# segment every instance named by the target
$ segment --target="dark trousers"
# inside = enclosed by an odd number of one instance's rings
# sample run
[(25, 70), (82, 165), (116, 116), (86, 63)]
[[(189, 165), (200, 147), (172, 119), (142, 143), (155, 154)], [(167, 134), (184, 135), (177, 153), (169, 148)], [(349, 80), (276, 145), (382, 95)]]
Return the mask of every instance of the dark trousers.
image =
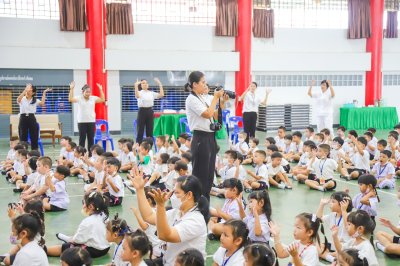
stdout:
[(249, 138), (254, 137), (255, 137), (256, 126), (257, 120), (257, 113), (255, 112), (244, 112), (243, 115), (243, 124), (244, 132), (248, 134), (247, 135), (246, 142), (249, 142)]
[(152, 107), (147, 108), (141, 107), (138, 112), (137, 125), (137, 136), (136, 140), (139, 144), (140, 143), (142, 142), (144, 133), (144, 129), (146, 129), (146, 137), (153, 137), (154, 117), (154, 112), (152, 108)]
[(33, 114), (26, 115), (21, 113), (20, 117), (18, 130), (19, 128), (19, 137), (20, 141), (28, 141), (28, 131), (30, 136), (31, 146), (32, 150), (37, 150), (38, 148), (38, 136), (39, 138), (38, 126), (35, 115)]
[(90, 151), (90, 149), (93, 145), (94, 143), (95, 127), (95, 123), (94, 122), (92, 123), (78, 123), (79, 139), (79, 146), (85, 147), (85, 141), (87, 137), (88, 146), (87, 150)]
[(197, 177), (200, 181), (202, 185), (202, 194), (206, 197), (209, 202), (210, 198), (210, 191), (213, 183), (215, 166), (217, 146), (215, 136), (215, 132), (207, 132), (194, 130), (191, 145), (192, 159), (193, 169), (192, 174)]

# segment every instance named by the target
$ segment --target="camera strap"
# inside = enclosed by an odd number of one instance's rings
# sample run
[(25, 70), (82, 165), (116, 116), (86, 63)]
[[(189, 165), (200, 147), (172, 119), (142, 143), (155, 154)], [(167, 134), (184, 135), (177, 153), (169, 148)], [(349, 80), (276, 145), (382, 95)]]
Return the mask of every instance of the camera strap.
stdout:
[[(191, 93), (191, 94), (198, 98), (208, 109), (209, 107), (209, 106), (205, 100), (199, 97), (196, 93), (192, 92)], [(211, 124), (215, 123), (213, 121), (213, 117), (212, 117), (209, 119)]]

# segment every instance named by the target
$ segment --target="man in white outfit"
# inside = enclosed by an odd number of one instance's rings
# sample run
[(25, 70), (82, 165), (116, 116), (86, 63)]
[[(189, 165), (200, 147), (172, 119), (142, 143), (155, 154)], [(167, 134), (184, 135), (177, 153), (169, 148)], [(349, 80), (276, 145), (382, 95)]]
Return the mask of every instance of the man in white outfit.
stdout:
[(329, 129), (332, 134), (333, 130), (333, 110), (332, 99), (336, 96), (332, 86), (331, 82), (328, 80), (323, 80), (321, 83), (321, 91), (315, 91), (311, 90), (316, 83), (314, 79), (308, 91), (308, 95), (316, 100), (315, 106), (315, 110), (317, 126), (317, 131), (319, 132), (325, 128)]

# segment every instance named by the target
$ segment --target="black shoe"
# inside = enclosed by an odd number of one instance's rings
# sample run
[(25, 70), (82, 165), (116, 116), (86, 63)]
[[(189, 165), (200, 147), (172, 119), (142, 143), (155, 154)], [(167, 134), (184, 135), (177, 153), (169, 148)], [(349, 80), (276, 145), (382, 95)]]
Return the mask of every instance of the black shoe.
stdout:
[(301, 184), (305, 184), (305, 180), (301, 179), (297, 181)]
[(7, 171), (4, 170), (2, 171), (1, 172), (2, 175), (6, 175)]
[(220, 193), (221, 194), (217, 194), (217, 197), (222, 199), (226, 199), (225, 198), (224, 194)]
[(16, 193), (20, 193), (24, 190), (20, 188), (18, 189), (16, 188), (12, 190), (14, 191), (12, 192)]
[(3, 255), (1, 256), (0, 257), (0, 262), (4, 262), (4, 259), (7, 257)]
[(84, 183), (87, 184), (91, 184), (90, 180), (85, 180)]
[(210, 241), (213, 241), (218, 239), (216, 235), (212, 233), (209, 233), (207, 236)]

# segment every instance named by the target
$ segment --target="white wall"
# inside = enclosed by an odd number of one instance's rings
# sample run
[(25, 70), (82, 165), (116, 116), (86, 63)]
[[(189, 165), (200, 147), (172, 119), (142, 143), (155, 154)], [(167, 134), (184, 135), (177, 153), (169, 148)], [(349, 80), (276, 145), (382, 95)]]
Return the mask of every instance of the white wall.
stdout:
[(109, 129), (112, 131), (121, 131), (121, 90), (119, 78), (119, 71), (107, 71), (108, 76), (107, 91), (108, 99), (107, 104), (109, 124)]
[[(75, 83), (74, 96), (78, 96), (82, 94), (81, 88), (87, 83), (87, 74), (86, 70), (74, 70), (73, 72), (73, 76)], [(74, 131), (74, 132), (78, 132), (77, 119), (77, 109), (76, 104), (72, 104), (73, 117)]]

